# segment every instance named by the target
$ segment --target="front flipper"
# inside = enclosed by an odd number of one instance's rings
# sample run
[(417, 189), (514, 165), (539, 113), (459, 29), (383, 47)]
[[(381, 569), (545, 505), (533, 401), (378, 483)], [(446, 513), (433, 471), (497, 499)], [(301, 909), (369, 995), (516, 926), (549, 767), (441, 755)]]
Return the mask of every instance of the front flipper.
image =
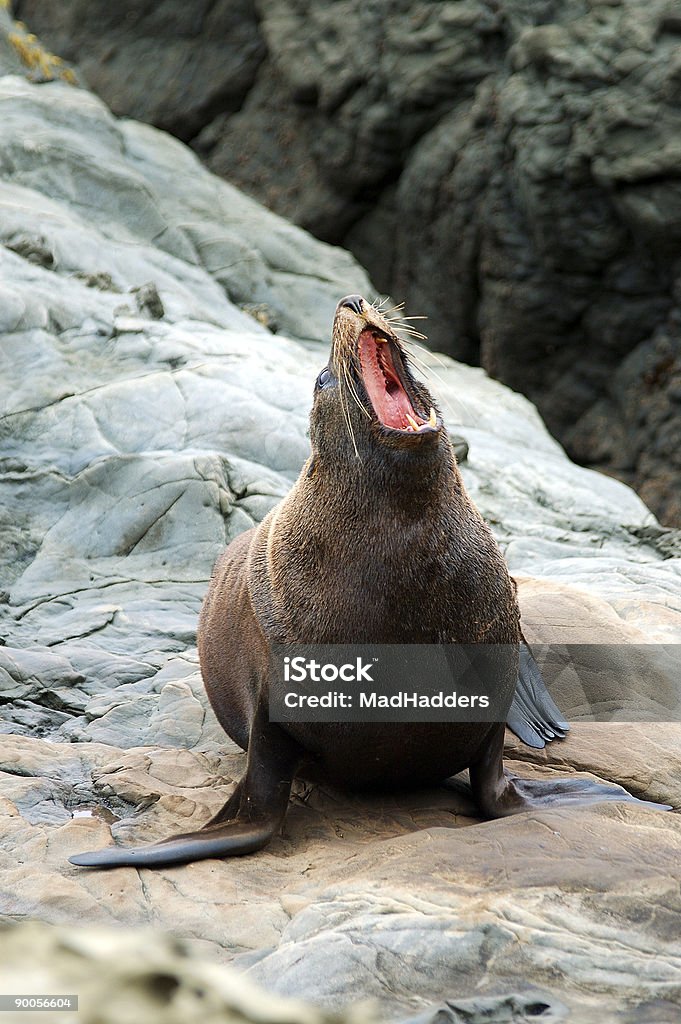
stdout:
[(558, 778), (554, 780), (524, 779), (510, 774), (503, 767), (504, 726), (500, 725), (480, 760), (470, 768), (470, 780), (474, 798), (479, 808), (485, 816), (492, 819), (507, 816), (527, 810), (589, 804), (610, 801), (624, 801), (657, 810), (669, 810), (671, 806), (641, 800), (633, 796), (622, 787), (612, 783), (598, 783), (585, 778)]
[(264, 847), (278, 830), (286, 813), (292, 781), (301, 755), (300, 748), (277, 725), (270, 723), (259, 711), (251, 729), (246, 773), (223, 808), (201, 830), (172, 837), (164, 841), (135, 848), (111, 847), (75, 855), (69, 858), (70, 863), (80, 866), (107, 868), (123, 866), (146, 867), (168, 866), (203, 859), (246, 855)]
[(521, 642), (518, 680), (512, 702), (507, 717), (507, 725), (526, 745), (536, 748), (543, 748), (547, 743), (556, 738), (563, 738), (569, 730), (569, 725), (564, 719), (548, 691), (540, 670), (526, 642)]

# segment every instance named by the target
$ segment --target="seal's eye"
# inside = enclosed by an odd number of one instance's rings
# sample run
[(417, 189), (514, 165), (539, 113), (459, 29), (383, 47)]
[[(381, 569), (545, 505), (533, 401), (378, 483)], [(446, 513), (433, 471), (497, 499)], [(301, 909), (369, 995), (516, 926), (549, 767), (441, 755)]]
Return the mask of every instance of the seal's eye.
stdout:
[(331, 383), (333, 379), (330, 369), (326, 366), (320, 373), (316, 381), (315, 388), (317, 389), (321, 389)]

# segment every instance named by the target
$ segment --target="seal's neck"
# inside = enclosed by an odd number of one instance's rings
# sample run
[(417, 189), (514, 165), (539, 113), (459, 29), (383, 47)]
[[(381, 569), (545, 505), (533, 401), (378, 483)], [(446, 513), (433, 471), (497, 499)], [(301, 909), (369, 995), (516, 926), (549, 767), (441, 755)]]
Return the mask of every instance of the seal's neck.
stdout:
[(422, 517), (426, 508), (433, 516), (439, 507), (449, 507), (464, 497), (463, 485), (449, 441), (443, 438), (440, 443), (425, 450), (399, 449), (378, 452), (374, 449), (338, 463), (317, 455), (311, 457), (302, 474), (306, 495), (313, 504), (321, 502), (328, 507), (361, 507), (366, 511), (373, 507), (383, 515), (393, 515)]
[[(263, 592), (269, 595), (268, 630), (281, 630), (283, 635), (321, 643), (374, 642), (434, 642), (457, 635), (449, 626), (451, 593), (461, 591), (465, 602), (470, 572), (462, 572), (462, 564), (478, 565), (480, 546), (494, 544), (467, 497), (451, 448), (434, 457), (402, 467), (394, 460), (382, 457), (377, 464), (345, 460), (336, 468), (319, 457), (309, 461), (294, 488), (260, 530), (267, 569)], [(253, 591), (261, 617), (264, 600)]]

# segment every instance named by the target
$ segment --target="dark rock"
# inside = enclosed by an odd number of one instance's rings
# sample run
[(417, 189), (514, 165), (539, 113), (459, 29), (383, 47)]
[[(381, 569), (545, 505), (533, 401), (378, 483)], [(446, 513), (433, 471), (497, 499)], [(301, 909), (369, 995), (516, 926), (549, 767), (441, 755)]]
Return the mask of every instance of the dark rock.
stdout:
[(637, 489), (647, 504), (657, 512), (663, 522), (681, 522), (681, 409), (681, 334), (662, 329), (635, 348), (623, 361), (607, 385), (607, 397), (590, 408), (567, 434), (570, 449), (582, 462), (589, 458), (598, 467), (616, 473)]
[(196, 0), (190, 6), (174, 0), (155, 2), (125, 0), (113, 6), (104, 0), (66, 0), (58, 5), (44, 4), (37, 0), (17, 0), (14, 12), (36, 30), (39, 22), (45, 29), (44, 37), (66, 60), (76, 59), (86, 81), (105, 98), (114, 113), (151, 122), (185, 140), (193, 138), (202, 127), (220, 113), (238, 110), (253, 81), (265, 51), (252, 0)]
[(110, 274), (102, 272), (92, 274), (78, 271), (72, 275), (76, 278), (83, 281), (87, 287), (94, 288), (104, 291), (114, 292), (120, 290), (114, 283)]
[(570, 1013), (569, 1008), (543, 991), (534, 990), (528, 992), (492, 997), (464, 999), (446, 999), (442, 1005), (430, 1009), (424, 1013), (408, 1019), (404, 1024), (508, 1024), (513, 1021), (517, 1024), (528, 1024), (537, 1020), (541, 1024), (556, 1024), (567, 1019)]
[(451, 439), (458, 464), (461, 464), (467, 461), (469, 452), (469, 445), (465, 438), (458, 436), (452, 436)]
[(42, 238), (21, 233), (4, 241), (5, 247), (16, 253), (31, 262), (51, 270), (55, 264), (55, 254)]
[(133, 290), (136, 304), (140, 313), (146, 314), (153, 319), (163, 319), (165, 314), (164, 307), (156, 286), (154, 282), (149, 282)]

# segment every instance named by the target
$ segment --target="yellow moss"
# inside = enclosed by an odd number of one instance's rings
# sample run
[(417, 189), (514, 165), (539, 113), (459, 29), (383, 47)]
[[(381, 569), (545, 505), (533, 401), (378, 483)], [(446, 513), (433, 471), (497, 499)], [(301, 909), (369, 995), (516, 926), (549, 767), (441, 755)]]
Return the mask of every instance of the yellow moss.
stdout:
[[(26, 26), (21, 22), (15, 22), (16, 31), (9, 33), (7, 37), (8, 41), (32, 76), (44, 80), (52, 80), (58, 78), (72, 85), (77, 85), (77, 78), (72, 69), (65, 67), (62, 59), (48, 52), (41, 44), (35, 35), (27, 31)], [(7, 7), (10, 0), (0, 0), (0, 5)]]

